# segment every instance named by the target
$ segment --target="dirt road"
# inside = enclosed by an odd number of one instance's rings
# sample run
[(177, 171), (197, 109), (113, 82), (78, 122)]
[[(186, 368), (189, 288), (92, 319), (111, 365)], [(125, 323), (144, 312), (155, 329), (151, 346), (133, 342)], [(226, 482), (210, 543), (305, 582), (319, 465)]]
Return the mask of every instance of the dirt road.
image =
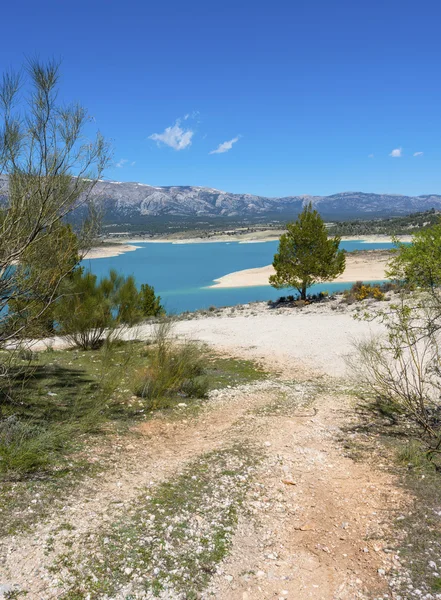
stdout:
[[(248, 600), (280, 599), (351, 600), (358, 598), (381, 598), (389, 591), (385, 575), (396, 559), (388, 550), (388, 527), (404, 499), (390, 476), (346, 456), (345, 442), (351, 438), (354, 398), (344, 381), (311, 369), (294, 358), (277, 356), (277, 370), (268, 380), (213, 392), (204, 411), (194, 419), (150, 421), (101, 450), (108, 466), (100, 476), (86, 480), (55, 514), (30, 533), (12, 536), (1, 543), (0, 583), (7, 589), (27, 591), (26, 599), (133, 598)], [(254, 347), (252, 342), (236, 347), (236, 354), (259, 358), (274, 367), (274, 357), (265, 345)]]

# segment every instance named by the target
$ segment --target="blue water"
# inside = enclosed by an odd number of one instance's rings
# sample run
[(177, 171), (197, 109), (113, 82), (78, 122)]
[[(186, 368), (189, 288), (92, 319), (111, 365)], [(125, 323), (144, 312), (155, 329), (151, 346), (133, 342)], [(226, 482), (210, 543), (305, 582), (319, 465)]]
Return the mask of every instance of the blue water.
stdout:
[[(85, 260), (83, 265), (99, 277), (106, 276), (111, 268), (115, 269), (125, 275), (134, 275), (138, 284), (149, 283), (161, 297), (167, 312), (176, 314), (181, 312), (207, 308), (212, 305), (219, 307), (261, 300), (276, 299), (282, 295), (287, 295), (294, 292), (290, 290), (276, 290), (270, 286), (221, 289), (207, 289), (215, 279), (235, 271), (264, 266), (271, 263), (278, 246), (277, 240), (272, 242), (252, 243), (226, 242), (186, 244), (160, 243), (136, 243), (139, 249), (116, 257)], [(359, 249), (382, 249), (394, 247), (389, 243), (364, 243), (353, 241), (341, 243), (341, 247), (349, 251)], [(348, 288), (351, 284), (324, 283), (311, 287), (308, 293), (317, 293), (324, 290), (331, 292)]]

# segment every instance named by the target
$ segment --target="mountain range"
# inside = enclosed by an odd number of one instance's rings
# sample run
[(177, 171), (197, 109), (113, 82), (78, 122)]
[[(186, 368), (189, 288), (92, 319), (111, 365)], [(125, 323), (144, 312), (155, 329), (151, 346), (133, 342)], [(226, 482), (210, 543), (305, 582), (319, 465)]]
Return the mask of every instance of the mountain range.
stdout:
[[(147, 217), (155, 216), (170, 217), (215, 217), (248, 218), (268, 216), (284, 219), (296, 216), (305, 204), (309, 202), (327, 219), (362, 218), (402, 215), (432, 209), (441, 209), (441, 194), (410, 196), (394, 194), (380, 194), (361, 192), (344, 192), (326, 196), (301, 196), (267, 197), (249, 194), (231, 193), (211, 188), (190, 186), (174, 186), (156, 187), (141, 183), (109, 181), (100, 180), (94, 188), (93, 195), (101, 202), (105, 223), (148, 223)], [(6, 176), (0, 175), (0, 195), (4, 196), (7, 182)]]

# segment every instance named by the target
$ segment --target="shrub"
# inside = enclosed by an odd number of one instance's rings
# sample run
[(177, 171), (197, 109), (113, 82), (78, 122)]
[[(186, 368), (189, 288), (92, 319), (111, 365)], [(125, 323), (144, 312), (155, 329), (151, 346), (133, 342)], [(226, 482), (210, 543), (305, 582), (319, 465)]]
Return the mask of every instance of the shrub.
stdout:
[(154, 344), (149, 355), (149, 364), (140, 374), (139, 378), (135, 385), (135, 394), (147, 400), (148, 407), (154, 409), (166, 407), (174, 404), (179, 397), (202, 398), (206, 396), (208, 389), (208, 380), (204, 377), (205, 369), (204, 351), (197, 343), (187, 341), (179, 343), (171, 337), (171, 326), (167, 323), (162, 323), (156, 328)]
[(420, 430), (422, 439), (426, 444), (429, 457), (441, 455), (441, 403), (440, 399), (441, 385), (441, 331), (439, 298), (427, 293), (422, 295), (402, 296), (400, 303), (392, 305), (387, 311), (380, 312), (377, 316), (385, 327), (386, 335), (360, 341), (355, 344), (357, 352), (349, 361), (351, 368), (366, 390), (384, 407), (388, 405), (395, 414), (404, 416), (412, 421)]
[(368, 283), (366, 284), (358, 280), (349, 290), (344, 290), (344, 297), (347, 303), (351, 304), (355, 301), (362, 301), (366, 299), (371, 298), (380, 301), (384, 300), (385, 298), (384, 290), (378, 285), (374, 286)]
[(84, 273), (82, 269), (78, 269), (66, 283), (62, 295), (55, 308), (55, 315), (60, 333), (74, 345), (86, 350), (99, 348), (105, 340), (115, 336), (123, 326), (133, 326), (147, 316), (156, 316), (165, 312), (160, 303), (160, 297), (156, 297), (153, 288), (144, 283), (138, 293), (134, 278), (130, 276), (126, 278), (111, 270), (109, 276), (98, 282), (96, 276), (89, 272)]
[(0, 422), (0, 472), (18, 475), (44, 469), (52, 462), (53, 454), (64, 446), (69, 436), (62, 428), (47, 429), (31, 421), (23, 421), (12, 415)]
[(141, 311), (143, 317), (151, 317), (149, 316), (157, 317), (165, 314), (165, 310), (161, 303), (161, 297), (156, 295), (153, 287), (147, 284), (142, 284), (139, 294), (139, 307)]

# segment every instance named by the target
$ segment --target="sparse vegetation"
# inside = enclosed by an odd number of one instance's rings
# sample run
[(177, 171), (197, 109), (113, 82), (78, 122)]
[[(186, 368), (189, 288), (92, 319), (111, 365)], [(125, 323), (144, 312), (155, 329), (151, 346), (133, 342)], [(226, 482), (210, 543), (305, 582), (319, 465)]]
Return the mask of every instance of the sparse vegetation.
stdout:
[[(441, 240), (441, 226), (437, 225), (413, 235), (415, 245), (409, 246), (399, 245), (397, 251), (390, 264), (390, 274), (407, 285), (387, 310), (377, 311), (375, 315), (366, 317), (379, 319), (386, 328), (386, 335), (357, 342), (357, 355), (351, 362), (353, 370), (365, 387), (377, 401), (397, 406), (404, 416), (411, 419), (420, 427), (422, 440), (426, 443), (428, 459), (434, 460), (441, 456), (441, 422), (440, 418), (441, 362), (440, 336), (441, 330), (441, 298), (439, 290), (441, 279), (438, 262), (439, 244)], [(374, 290), (358, 283), (352, 294), (365, 297), (370, 291), (374, 296)]]
[(153, 490), (145, 490), (122, 518), (99, 533), (98, 548), (93, 557), (85, 552), (80, 556), (74, 557), (67, 552), (56, 567), (69, 590), (59, 598), (97, 599), (108, 595), (113, 596), (123, 588), (133, 594), (150, 591), (155, 598), (167, 593), (171, 597), (180, 596), (190, 599), (197, 599), (229, 549), (240, 509), (259, 460), (259, 453), (255, 448), (239, 445), (205, 454), (188, 465), (181, 475), (174, 480), (163, 483)]
[[(115, 434), (131, 436), (130, 425), (157, 415), (183, 419), (184, 415), (194, 417), (209, 389), (218, 389), (264, 378), (268, 375), (252, 362), (221, 357), (204, 348), (202, 357), (200, 348), (189, 344), (180, 345), (172, 339), (165, 342), (170, 358), (183, 350), (186, 372), (195, 374), (203, 367), (203, 375), (188, 377), (182, 382), (183, 391), (175, 388), (162, 391), (161, 402), (134, 396), (133, 389), (136, 378), (158, 359), (158, 347), (150, 342), (119, 342), (107, 343), (97, 350), (54, 350), (14, 356), (8, 395), (2, 395), (0, 402), (1, 418), (0, 433), (0, 511), (1, 515), (0, 536), (28, 526), (48, 513), (58, 497), (63, 498), (81, 478), (106, 467), (105, 456), (96, 464), (94, 460), (95, 447), (110, 444)], [(160, 408), (162, 413), (155, 413), (154, 408)], [(29, 504), (38, 497), (37, 505)], [(178, 407), (184, 402), (188, 407)]]
[(146, 401), (146, 407), (150, 409), (163, 408), (177, 402), (175, 397), (186, 398), (203, 398), (207, 395), (209, 384), (206, 374), (206, 361), (204, 355), (204, 351), (200, 345), (194, 342), (185, 341), (177, 343), (170, 334), (170, 322), (163, 322), (155, 326), (155, 332), (147, 366), (141, 370), (138, 376), (138, 380), (135, 385), (134, 394)]

